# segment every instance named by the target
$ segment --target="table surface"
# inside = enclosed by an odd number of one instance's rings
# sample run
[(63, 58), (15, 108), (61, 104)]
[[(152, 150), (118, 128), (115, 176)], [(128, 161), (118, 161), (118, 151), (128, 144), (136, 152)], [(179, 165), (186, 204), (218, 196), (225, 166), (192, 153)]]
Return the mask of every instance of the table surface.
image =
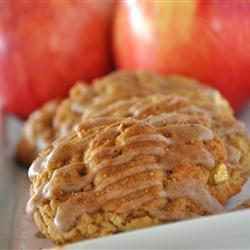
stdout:
[[(15, 118), (4, 115), (0, 112), (0, 219), (1, 223), (0, 228), (0, 249), (38, 249), (50, 247), (54, 245), (46, 239), (37, 237), (37, 230), (32, 222), (26, 214), (25, 209), (26, 203), (28, 198), (29, 182), (27, 175), (27, 168), (24, 167), (17, 164), (16, 160), (14, 159), (15, 145), (21, 132), (22, 127), (22, 123)], [(249, 107), (240, 113), (237, 117), (246, 123), (248, 131), (250, 131), (250, 105)]]

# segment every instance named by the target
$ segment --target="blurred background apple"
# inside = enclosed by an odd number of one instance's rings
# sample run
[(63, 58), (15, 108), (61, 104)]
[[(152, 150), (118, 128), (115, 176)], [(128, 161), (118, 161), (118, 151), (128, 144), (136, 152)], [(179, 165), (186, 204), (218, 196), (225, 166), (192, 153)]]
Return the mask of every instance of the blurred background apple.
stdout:
[(58, 1), (40, 0), (36, 1), (22, 0), (23, 1), (14, 0), (12, 1), (0, 1), (0, 97), (5, 108), (22, 117), (26, 117), (31, 112), (45, 102), (56, 97), (62, 97), (66, 95), (69, 88), (76, 80), (82, 79), (88, 81), (95, 77), (105, 74), (111, 70), (111, 55), (110, 40), (111, 36), (110, 32), (112, 15), (114, 6), (113, 1), (80, 1), (68, 0)]
[(137, 69), (146, 69), (163, 73), (178, 73), (194, 77), (219, 89), (229, 100), (235, 109), (238, 110), (243, 106), (250, 95), (250, 3), (247, 1), (218, 1), (214, 0), (172, 1), (134, 1), (121, 1), (116, 12), (114, 28), (114, 49), (115, 57), (118, 67), (122, 68)]
[[(0, 1), (0, 98), (6, 110), (25, 118), (32, 111), (39, 107), (45, 102), (56, 97), (62, 97), (66, 95), (70, 87), (78, 80), (90, 81), (94, 78), (105, 74), (112, 70), (112, 53), (114, 54), (117, 68), (141, 69), (155, 71), (166, 74), (171, 73), (182, 74), (196, 78), (219, 89), (237, 110), (243, 107), (250, 94), (250, 3), (243, 1), (194, 0), (186, 1), (141, 1), (137, 0), (121, 1), (116, 5), (115, 1), (85, 0), (87, 1), (69, 0), (60, 1), (44, 0), (31, 1), (27, 0)], [(113, 39), (110, 31), (114, 20)]]

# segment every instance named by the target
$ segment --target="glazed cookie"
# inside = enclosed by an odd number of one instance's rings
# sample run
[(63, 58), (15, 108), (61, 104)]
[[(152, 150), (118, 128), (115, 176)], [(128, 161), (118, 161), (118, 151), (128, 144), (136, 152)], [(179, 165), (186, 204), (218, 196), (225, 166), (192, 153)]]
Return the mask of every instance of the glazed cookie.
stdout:
[(132, 99), (118, 101), (98, 111), (96, 110), (88, 115), (82, 116), (81, 120), (83, 122), (91, 118), (100, 117), (132, 117), (138, 119), (143, 119), (153, 115), (160, 115), (164, 116), (168, 113), (172, 112), (170, 115), (175, 123), (176, 119), (175, 111), (178, 110), (184, 120), (188, 117), (192, 116), (194, 120), (198, 118), (201, 121), (207, 126), (219, 135), (226, 144), (226, 149), (228, 153), (228, 163), (234, 165), (241, 165), (246, 172), (250, 173), (250, 141), (247, 133), (244, 124), (238, 121), (230, 114), (222, 113), (215, 105), (205, 106), (204, 105), (199, 107), (193, 104), (195, 101), (187, 97), (174, 95), (164, 95), (158, 94), (140, 98), (130, 98)]
[(239, 192), (247, 179), (246, 172), (240, 161), (238, 149), (232, 150), (229, 156), (228, 143), (220, 134), (211, 129), (213, 121), (211, 113), (196, 106), (187, 98), (175, 95), (171, 96), (156, 95), (149, 97), (141, 98), (140, 102), (131, 99), (119, 105), (117, 109), (118, 114), (102, 109), (103, 114), (86, 120), (78, 125), (66, 136), (58, 139), (40, 153), (29, 169), (29, 177), (32, 182), (30, 199), (27, 205), (27, 211), (33, 219), (42, 233), (58, 244), (96, 237), (174, 221), (223, 212), (225, 204), (229, 197)]
[[(144, 97), (150, 95), (159, 93), (165, 95), (177, 94), (188, 97), (195, 105), (208, 109), (215, 107), (220, 114), (232, 116), (232, 111), (226, 100), (222, 98), (219, 92), (207, 86), (199, 84), (196, 80), (178, 76), (172, 76), (164, 77), (153, 73), (143, 72), (118, 71), (102, 78), (95, 80), (92, 85), (81, 83), (76, 84), (70, 91), (69, 98), (65, 99), (58, 107), (57, 110), (53, 110), (53, 114), (50, 118), (50, 122), (43, 123), (47, 120), (48, 115), (47, 110), (47, 104), (41, 109), (35, 112), (35, 115), (31, 115), (30, 119), (26, 122), (22, 139), (19, 144), (18, 153), (19, 158), (25, 163), (31, 163), (40, 150), (51, 143), (57, 138), (65, 134), (69, 131), (79, 122), (83, 119), (91, 116), (115, 102), (132, 98), (133, 97)], [(46, 131), (46, 136), (44, 136), (44, 132), (40, 133), (41, 130), (36, 127), (43, 127)], [(23, 145), (29, 150), (23, 150)]]

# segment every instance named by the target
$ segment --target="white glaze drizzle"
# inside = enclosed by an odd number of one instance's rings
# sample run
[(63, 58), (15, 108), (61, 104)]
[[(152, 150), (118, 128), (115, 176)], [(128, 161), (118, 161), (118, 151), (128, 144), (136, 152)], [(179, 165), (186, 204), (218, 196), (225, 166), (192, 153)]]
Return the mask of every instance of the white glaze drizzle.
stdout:
[[(179, 164), (184, 161), (194, 164), (200, 164), (210, 168), (214, 166), (214, 160), (212, 156), (205, 148), (195, 145), (185, 145), (185, 142), (196, 141), (205, 142), (213, 139), (213, 133), (206, 127), (200, 124), (189, 124), (167, 125), (168, 122), (173, 123), (183, 121), (188, 122), (189, 115), (181, 114), (179, 118), (177, 113), (172, 114), (164, 114), (157, 116), (152, 116), (140, 121), (131, 118), (121, 121), (121, 118), (95, 118), (87, 122), (76, 127), (76, 133), (79, 138), (83, 138), (79, 142), (75, 142), (73, 146), (66, 142), (58, 144), (54, 142), (53, 149), (45, 159), (39, 158), (31, 168), (29, 174), (31, 179), (35, 178), (48, 167), (51, 162), (61, 162), (66, 158), (70, 156), (77, 151), (81, 152), (85, 150), (84, 158), (82, 164), (88, 166), (88, 173), (83, 176), (74, 175), (74, 165), (69, 165), (55, 170), (50, 180), (38, 189), (34, 189), (34, 194), (30, 200), (27, 207), (28, 212), (32, 214), (42, 201), (49, 199), (61, 192), (78, 192), (94, 181), (96, 175), (106, 168), (127, 164), (134, 161), (138, 156), (145, 155), (153, 155), (161, 159), (159, 164), (155, 163), (131, 167), (124, 171), (118, 172), (114, 175), (108, 176), (98, 183), (94, 190), (87, 193), (83, 192), (80, 196), (80, 200), (86, 200), (86, 204), (78, 204), (74, 198), (73, 206), (71, 198), (59, 206), (55, 220), (55, 224), (60, 228), (64, 230), (68, 229), (73, 225), (76, 218), (82, 213), (98, 211), (104, 204), (113, 200), (130, 195), (141, 190), (145, 190), (153, 186), (158, 186), (162, 187), (162, 182), (158, 180), (139, 182), (132, 188), (122, 189), (119, 191), (112, 191), (113, 186), (125, 179), (133, 177), (149, 171), (162, 171), (171, 170)], [(174, 187), (151, 194), (147, 193), (142, 197), (137, 198), (121, 205), (117, 212), (122, 213), (138, 207), (143, 204), (158, 197), (167, 197), (173, 200), (181, 195), (189, 197), (197, 203), (201, 204), (204, 209), (208, 209), (209, 213), (218, 212), (220, 207), (206, 189), (190, 183), (184, 185), (186, 189)], [(115, 140), (124, 129), (124, 126), (129, 126), (134, 124), (146, 124), (159, 133), (140, 134), (128, 137), (118, 141), (120, 144), (112, 146), (100, 147), (95, 148), (95, 144), (108, 139)], [(87, 130), (102, 128), (99, 134), (93, 132), (86, 135)], [(98, 192), (106, 192), (110, 187), (112, 192), (98, 198)], [(132, 150), (125, 151), (125, 148), (132, 144), (139, 144)], [(162, 143), (148, 146), (147, 142)], [(192, 190), (191, 195), (187, 194), (188, 190)], [(104, 128), (107, 124), (110, 127)], [(167, 137), (171, 133), (171, 138)], [(61, 177), (63, 181), (58, 181)], [(79, 166), (76, 163), (75, 168)], [(64, 178), (68, 178), (66, 182)]]

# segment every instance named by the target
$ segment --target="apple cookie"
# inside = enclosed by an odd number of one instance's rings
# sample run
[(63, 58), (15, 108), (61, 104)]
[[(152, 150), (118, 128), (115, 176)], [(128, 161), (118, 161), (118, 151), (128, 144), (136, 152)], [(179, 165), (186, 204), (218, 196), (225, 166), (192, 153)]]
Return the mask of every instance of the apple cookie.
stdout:
[[(218, 113), (222, 115), (232, 115), (232, 111), (226, 100), (222, 98), (219, 92), (207, 86), (199, 84), (196, 80), (178, 76), (169, 76), (165, 77), (149, 72), (141, 72), (117, 71), (105, 77), (95, 80), (91, 86), (83, 83), (78, 83), (70, 90), (69, 97), (60, 103), (57, 109), (53, 109), (53, 112), (49, 116), (49, 123), (48, 120), (48, 109), (47, 104), (42, 108), (31, 115), (27, 122), (26, 122), (22, 138), (20, 141), (17, 152), (19, 159), (26, 164), (30, 164), (39, 151), (59, 137), (66, 134), (69, 131), (79, 122), (83, 119), (92, 115), (115, 102), (132, 98), (133, 97), (143, 97), (154, 94), (160, 93), (166, 95), (176, 94), (186, 96), (195, 104), (200, 107), (207, 108), (216, 107)], [(40, 128), (44, 129), (43, 132)]]
[[(229, 152), (227, 148), (232, 145), (211, 127), (212, 121), (211, 114), (205, 109), (201, 111), (189, 98), (173, 95), (169, 96), (157, 95), (137, 99), (131, 99), (124, 102), (117, 110), (120, 114), (115, 114), (109, 110), (112, 105), (107, 108), (102, 115), (90, 118), (79, 124), (65, 136), (58, 139), (40, 153), (29, 169), (29, 177), (32, 183), (30, 191), (30, 199), (27, 205), (27, 212), (34, 220), (40, 231), (48, 238), (59, 244), (111, 234), (159, 224), (223, 212), (228, 198), (239, 192), (247, 179), (246, 172), (238, 159), (239, 152), (235, 149)], [(232, 158), (237, 160), (237, 164), (233, 164)]]
[(228, 153), (228, 163), (235, 166), (241, 165), (246, 172), (250, 173), (250, 141), (247, 133), (244, 124), (238, 121), (229, 113), (221, 113), (221, 110), (212, 104), (207, 104), (199, 107), (193, 104), (193, 100), (183, 96), (173, 95), (165, 95), (157, 94), (140, 98), (132, 98), (128, 100), (124, 100), (118, 101), (106, 107), (91, 113), (91, 114), (81, 118), (82, 122), (83, 122), (91, 118), (104, 117), (130, 117), (138, 119), (143, 119), (152, 115), (156, 115), (169, 116), (168, 112), (174, 112), (170, 115), (174, 122), (177, 120), (175, 112), (178, 107), (178, 111), (184, 120), (191, 115), (193, 120), (198, 119), (215, 132), (217, 133), (226, 144), (226, 149)]

